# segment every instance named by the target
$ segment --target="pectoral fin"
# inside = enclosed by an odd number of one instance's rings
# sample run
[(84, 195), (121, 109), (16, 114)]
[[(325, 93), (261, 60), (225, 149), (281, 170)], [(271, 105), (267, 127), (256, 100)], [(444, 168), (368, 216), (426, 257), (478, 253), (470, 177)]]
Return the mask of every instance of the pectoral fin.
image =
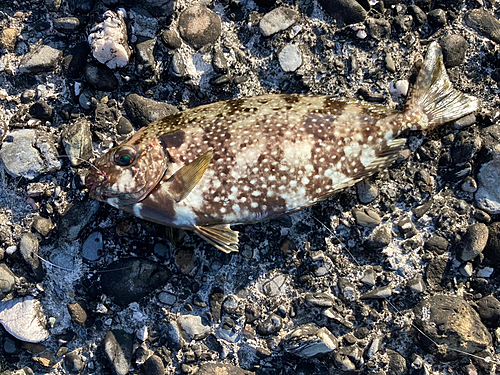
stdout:
[(168, 191), (177, 203), (178, 202), (182, 201), (200, 181), (206, 169), (211, 161), (213, 153), (213, 149), (210, 149), (189, 164), (184, 166), (175, 172), (166, 182)]
[(202, 226), (195, 226), (194, 228), (197, 234), (205, 240), (210, 243), (218, 249), (226, 253), (237, 252), (238, 250), (238, 232), (231, 229), (229, 224), (220, 224), (222, 225)]

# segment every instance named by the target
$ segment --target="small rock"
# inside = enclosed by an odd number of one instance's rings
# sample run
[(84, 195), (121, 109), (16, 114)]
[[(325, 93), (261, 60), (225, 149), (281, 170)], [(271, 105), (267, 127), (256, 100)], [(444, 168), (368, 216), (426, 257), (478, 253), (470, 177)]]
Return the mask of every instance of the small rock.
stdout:
[(84, 367), (84, 363), (81, 358), (79, 354), (75, 352), (68, 352), (64, 357), (64, 365), (67, 370), (71, 373), (77, 374), (81, 372), (82, 371)]
[(270, 280), (264, 283), (262, 287), (263, 292), (269, 297), (274, 297), (280, 295), (282, 292), (282, 288), (284, 285), (286, 281), (286, 276), (282, 274), (279, 274), (275, 276)]
[(278, 54), (278, 58), (281, 68), (286, 72), (293, 72), (297, 70), (302, 64), (302, 55), (300, 51), (296, 46), (291, 44), (287, 44)]
[(177, 112), (177, 110), (174, 106), (164, 103), (159, 102), (140, 96), (137, 94), (129, 94), (126, 98), (123, 106), (129, 118), (134, 125), (138, 127), (142, 127), (147, 125), (152, 122)]
[(31, 116), (37, 119), (39, 119), (43, 121), (48, 121), (52, 120), (53, 114), (53, 108), (44, 100), (39, 100), (30, 107), (29, 112)]
[(69, 124), (63, 131), (61, 137), (61, 141), (66, 153), (67, 154), (72, 165), (77, 166), (85, 162), (85, 160), (89, 160), (93, 155), (92, 136), (90, 129), (90, 125), (87, 119), (81, 117), (76, 121)]
[(286, 29), (295, 24), (298, 18), (298, 13), (294, 10), (289, 8), (283, 7), (278, 7), (265, 14), (260, 21), (259, 26), (261, 32), (263, 36), (268, 37)]
[(472, 260), (478, 256), (484, 249), (486, 245), (488, 238), (488, 228), (485, 224), (481, 223), (477, 223), (469, 226), (465, 234), (462, 238), (460, 242), (457, 247), (457, 259), (462, 262), (466, 262)]
[(465, 277), (470, 278), (473, 274), (474, 269), (472, 263), (468, 262), (467, 263), (463, 263), (459, 268), (459, 272)]
[(471, 161), (475, 156), (482, 146), (481, 138), (477, 136), (474, 136), (465, 131), (462, 131), (457, 135), (453, 144), (450, 149), (450, 153), (453, 161), (456, 165), (463, 165)]
[(41, 353), (37, 356), (33, 357), (33, 360), (38, 363), (47, 368), (53, 368), (56, 364), (57, 362), (55, 358), (53, 353), (46, 351)]
[(37, 343), (43, 341), (48, 338), (49, 334), (46, 328), (46, 318), (41, 306), (40, 302), (32, 297), (25, 297), (23, 298), (16, 298), (4, 301), (0, 301), (0, 322), (9, 334), (22, 341), (33, 343)]
[(212, 65), (215, 72), (221, 74), (225, 74), (227, 73), (229, 68), (227, 60), (223, 52), (220, 48), (215, 48), (214, 51), (212, 61)]
[(356, 190), (359, 201), (363, 204), (368, 204), (374, 201), (379, 195), (379, 190), (376, 185), (371, 183), (368, 179), (364, 179), (356, 184)]
[(466, 24), (480, 35), (485, 37), (491, 40), (496, 43), (500, 43), (500, 22), (491, 14), (487, 10), (483, 8), (475, 9), (468, 11), (464, 18)]
[(384, 19), (379, 19), (370, 17), (366, 21), (367, 28), (370, 35), (373, 39), (377, 40), (381, 40), (389, 36), (391, 32), (391, 26), (389, 22)]
[(175, 264), (183, 275), (192, 275), (196, 271), (197, 265), (197, 259), (195, 255), (194, 250), (191, 248), (181, 247), (183, 248), (178, 249), (175, 255), (174, 260)]
[(374, 286), (376, 282), (376, 275), (375, 271), (371, 268), (369, 268), (364, 270), (363, 275), (360, 279), (360, 281), (367, 285), (372, 286)]
[(404, 217), (398, 221), (397, 226), (399, 233), (406, 239), (410, 238), (416, 235), (418, 232), (413, 223), (410, 217), (406, 216)]
[(445, 254), (443, 253), (447, 251), (449, 244), (449, 243), (445, 238), (438, 236), (435, 236), (431, 237), (425, 242), (424, 247), (426, 249), (434, 252), (439, 255)]
[(446, 25), (446, 13), (444, 10), (440, 9), (435, 9), (431, 11), (427, 15), (429, 23), (432, 27), (441, 27), (445, 25)]
[(0, 263), (0, 300), (6, 295), (12, 291), (14, 286), (15, 286), (16, 278), (13, 272), (9, 269), (7, 265), (3, 263)]
[(85, 323), (87, 319), (87, 314), (86, 312), (79, 303), (74, 303), (72, 304), (68, 304), (67, 308), (70, 315), (73, 321), (82, 326), (84, 326)]
[(400, 354), (397, 352), (387, 348), (386, 352), (388, 356), (389, 360), (389, 366), (387, 374), (390, 375), (403, 375), (407, 373), (407, 367), (405, 358)]
[(259, 335), (266, 336), (272, 335), (280, 331), (282, 327), (282, 318), (278, 315), (274, 313), (270, 315), (264, 320), (257, 324), (256, 331)]
[(222, 305), (222, 309), (228, 314), (233, 315), (240, 315), (240, 311), (239, 300), (236, 296), (232, 295), (228, 295), (225, 299)]
[(109, 265), (101, 276), (101, 286), (105, 294), (113, 299), (116, 304), (122, 307), (125, 307), (132, 302), (138, 301), (150, 293), (170, 279), (171, 275), (164, 267), (157, 263), (143, 259), (135, 258), (129, 258), (127, 259), (122, 259)]
[(144, 363), (143, 368), (144, 373), (148, 375), (165, 375), (166, 371), (165, 367), (161, 358), (155, 355), (153, 355), (147, 359)]
[(156, 39), (146, 39), (146, 40), (136, 43), (135, 49), (136, 51), (136, 68), (138, 74), (146, 77), (146, 79), (150, 79), (150, 77), (154, 76), (156, 72), (156, 63), (153, 52), (156, 44)]
[(413, 278), (407, 281), (407, 287), (414, 292), (419, 293), (423, 293), (426, 289), (426, 288), (425, 284), (420, 275), (418, 275)]
[(477, 309), (482, 321), (487, 327), (491, 328), (495, 328), (500, 327), (500, 301), (491, 295), (483, 298), (476, 302), (478, 307)]
[(364, 227), (374, 228), (381, 223), (381, 219), (379, 215), (373, 210), (369, 208), (364, 208), (360, 209), (356, 208), (352, 208), (352, 213), (355, 219), (357, 225)]
[(399, 15), (395, 17), (393, 23), (395, 28), (398, 33), (403, 34), (411, 30), (412, 25), (413, 21), (412, 17), (408, 15)]
[(38, 240), (34, 234), (29, 232), (22, 235), (19, 246), (20, 251), (23, 257), (27, 264), (29, 264), (35, 277), (36, 281), (42, 281), (44, 276), (44, 271), (39, 259), (38, 256), (39, 245)]
[[(462, 358), (463, 352), (474, 354), (482, 351), (491, 346), (491, 336), (486, 328), (482, 323), (478, 314), (462, 297), (439, 295), (434, 295), (421, 302), (413, 309), (415, 316), (415, 324), (426, 336), (420, 336), (420, 344), (423, 349), (439, 358), (447, 361)], [(440, 350), (434, 343), (436, 343), (444, 348), (453, 348), (458, 350), (456, 351), (448, 350), (444, 351)], [(465, 331), (463, 327), (469, 327)], [(429, 342), (429, 338), (434, 342)]]
[(326, 293), (309, 293), (305, 295), (305, 301), (310, 305), (316, 307), (325, 307), (323, 308), (332, 307), (334, 304), (334, 296), (330, 294)]
[(464, 180), (461, 186), (461, 189), (466, 192), (471, 193), (475, 193), (477, 190), (477, 183), (472, 177), (468, 176), (464, 179)]
[(180, 37), (178, 33), (175, 29), (171, 29), (173, 30), (164, 30), (160, 33), (160, 37), (164, 44), (170, 49), (174, 50), (181, 47), (182, 43), (182, 39)]
[(105, 66), (93, 63), (88, 63), (85, 67), (84, 74), (86, 82), (92, 87), (98, 90), (105, 91), (114, 91), (118, 88), (119, 84), (117, 79), (111, 69)]
[(58, 225), (59, 229), (59, 235), (64, 239), (71, 241), (77, 239), (81, 231), (90, 221), (99, 209), (100, 203), (93, 200), (88, 199), (80, 201), (74, 201), (73, 205), (71, 206), (60, 220)]
[(192, 315), (182, 315), (178, 317), (177, 322), (180, 328), (184, 338), (188, 342), (195, 340), (202, 340), (207, 337), (210, 332), (210, 327), (203, 325), (202, 320), (200, 316)]
[(99, 232), (92, 232), (87, 238), (83, 244), (82, 249), (82, 257), (90, 261), (95, 261), (99, 258), (103, 250), (103, 243), (102, 234)]
[(133, 346), (133, 335), (121, 330), (113, 330), (107, 332), (102, 342), (103, 351), (117, 375), (126, 375), (130, 369)]
[(122, 116), (119, 120), (117, 126), (116, 124), (116, 129), (119, 135), (127, 135), (133, 132), (135, 130), (134, 129), (131, 123), (127, 118)]
[(29, 73), (34, 74), (53, 71), (57, 68), (59, 60), (62, 56), (62, 52), (59, 50), (51, 47), (47, 45), (39, 45), (25, 55), (21, 60), (19, 67), (19, 71), (22, 73)]
[(37, 215), (33, 217), (33, 223), (32, 225), (35, 230), (44, 237), (48, 236), (50, 232), (54, 229), (54, 225), (51, 219), (49, 218), (45, 218), (39, 215)]
[(486, 163), (481, 166), (477, 175), (478, 190), (475, 194), (475, 199), (479, 208), (493, 215), (500, 214), (500, 189), (498, 189), (498, 181), (500, 181), (500, 154), (495, 154), (492, 160)]
[(360, 296), (361, 299), (384, 299), (390, 297), (392, 294), (392, 288), (389, 286), (382, 286), (384, 287), (377, 288), (368, 292), (365, 293)]
[(7, 51), (12, 52), (14, 51), (17, 40), (19, 33), (17, 29), (13, 28), (6, 28), (1, 31), (0, 36), (0, 48), (5, 48)]
[(447, 271), (449, 261), (447, 256), (435, 257), (430, 261), (425, 274), (426, 280), (431, 288), (441, 289), (444, 285), (446, 281), (446, 269)]
[(216, 42), (220, 35), (222, 27), (221, 25), (221, 21), (218, 15), (206, 7), (199, 5), (195, 5), (187, 8), (179, 15), (178, 27), (180, 35), (187, 43), (197, 50), (204, 46)]
[(80, 26), (80, 21), (78, 18), (74, 17), (62, 17), (54, 20), (53, 23), (54, 28), (61, 33), (70, 34), (74, 33)]
[(44, 171), (44, 164), (39, 152), (34, 146), (36, 142), (36, 131), (32, 129), (25, 129), (11, 132), (9, 135), (4, 141), (0, 150), (0, 156), (7, 172), (14, 177), (23, 177), (29, 180), (36, 178), (41, 173)]
[(364, 244), (367, 248), (375, 250), (384, 248), (390, 244), (392, 240), (392, 231), (390, 227), (386, 225), (382, 225), (376, 227), (366, 240)]
[(90, 48), (87, 42), (80, 42), (73, 47), (69, 49), (67, 54), (64, 56), (62, 64), (63, 69), (67, 77), (70, 78), (77, 79), (81, 77), (84, 69), (87, 64), (87, 57), (90, 52)]
[(309, 323), (301, 326), (295, 329), (287, 335), (285, 346), (285, 351), (296, 356), (303, 358), (311, 358), (320, 355), (331, 353), (338, 348), (337, 339), (326, 327), (318, 328), (315, 324)]
[(341, 24), (343, 23), (347, 25), (353, 24), (360, 23), (364, 21), (367, 15), (366, 10), (355, 0), (320, 0), (319, 2), (329, 15), (333, 17), (338, 20)]
[(366, 356), (369, 358), (371, 358), (380, 350), (382, 343), (382, 341), (380, 337), (375, 337), (371, 342), (366, 352)]
[(483, 267), (485, 268), (481, 268), (477, 271), (476, 276), (479, 278), (490, 278), (494, 271), (495, 270), (491, 267)]
[(106, 64), (108, 68), (112, 69), (124, 67), (128, 64), (132, 51), (128, 45), (127, 28), (124, 18), (123, 12), (119, 11), (116, 13), (108, 9), (103, 16), (103, 21), (93, 26), (91, 30), (88, 39), (92, 54), (101, 64)]
[(425, 12), (419, 7), (416, 5), (412, 5), (408, 6), (407, 11), (410, 16), (412, 16), (414, 24), (417, 26), (421, 26), (423, 24), (427, 21), (427, 16)]
[(255, 372), (245, 370), (230, 364), (218, 362), (212, 363), (214, 362), (206, 362), (201, 364), (198, 368), (196, 375), (212, 375), (216, 374), (239, 375), (255, 375)]
[(440, 39), (439, 43), (442, 49), (444, 61), (446, 68), (449, 68), (461, 65), (465, 61), (465, 56), (468, 46), (468, 44), (464, 37), (458, 34), (451, 34)]
[(209, 303), (212, 316), (214, 322), (220, 322), (221, 318), (221, 315), (222, 305), (224, 298), (224, 294), (222, 289), (218, 287), (215, 287), (209, 298)]

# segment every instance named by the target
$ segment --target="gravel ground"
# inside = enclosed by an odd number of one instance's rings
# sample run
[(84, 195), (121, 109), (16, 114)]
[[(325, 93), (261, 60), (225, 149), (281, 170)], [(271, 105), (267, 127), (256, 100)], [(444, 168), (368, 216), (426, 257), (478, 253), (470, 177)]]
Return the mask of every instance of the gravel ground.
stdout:
[[(317, 374), (495, 374), (500, 366), (500, 280), (500, 188), (499, 70), (500, 10), (499, 2), (427, 0), (404, 1), (304, 0), (293, 2), (266, 0), (235, 0), (193, 3), (183, 0), (54, 0), (10, 1), (0, 3), (0, 133), (1, 137), (0, 250), (0, 374), (8, 374)], [(89, 199), (82, 180), (92, 160), (152, 121), (179, 110), (226, 99), (269, 93), (326, 94), (359, 98), (401, 109), (430, 42), (436, 40), (442, 45), (449, 75), (456, 88), (482, 99), (480, 111), (431, 132), (409, 132), (407, 145), (393, 166), (309, 209), (261, 224), (240, 227), (240, 254), (224, 255), (193, 234), (149, 223)]]

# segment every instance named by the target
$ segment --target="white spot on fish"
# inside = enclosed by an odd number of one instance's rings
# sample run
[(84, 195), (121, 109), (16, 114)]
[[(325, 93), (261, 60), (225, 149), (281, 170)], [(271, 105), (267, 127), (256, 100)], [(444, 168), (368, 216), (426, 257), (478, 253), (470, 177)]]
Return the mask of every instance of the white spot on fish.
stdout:
[(133, 205), (133, 211), (134, 215), (140, 218), (143, 218), (142, 214), (141, 216), (142, 204), (140, 203), (138, 203)]

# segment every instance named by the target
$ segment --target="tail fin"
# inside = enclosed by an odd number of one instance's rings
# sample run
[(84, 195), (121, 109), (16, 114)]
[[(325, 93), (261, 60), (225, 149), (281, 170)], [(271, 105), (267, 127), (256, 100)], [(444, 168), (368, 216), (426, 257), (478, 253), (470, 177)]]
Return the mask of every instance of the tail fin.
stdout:
[(444, 66), (441, 48), (437, 42), (433, 42), (428, 49), (424, 63), (419, 73), (412, 96), (407, 104), (407, 110), (421, 110), (428, 118), (428, 123), (423, 126), (428, 128), (455, 120), (475, 111), (479, 108), (479, 100), (472, 96), (459, 92), (453, 88)]

